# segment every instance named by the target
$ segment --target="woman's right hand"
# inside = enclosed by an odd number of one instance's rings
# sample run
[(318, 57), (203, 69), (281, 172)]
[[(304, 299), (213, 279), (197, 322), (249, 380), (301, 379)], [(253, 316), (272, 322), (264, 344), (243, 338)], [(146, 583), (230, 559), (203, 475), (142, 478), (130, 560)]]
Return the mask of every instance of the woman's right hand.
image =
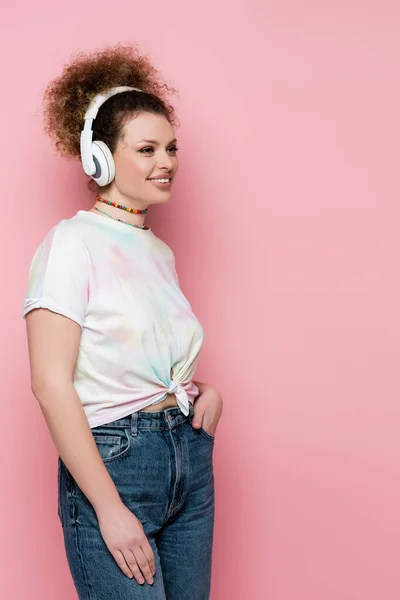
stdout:
[(143, 574), (148, 584), (153, 584), (153, 576), (155, 573), (155, 561), (153, 551), (144, 531), (142, 524), (136, 516), (121, 502), (105, 508), (96, 512), (102, 537), (108, 549), (123, 572), (126, 575), (130, 578), (134, 577), (138, 583), (144, 584)]
[[(107, 547), (124, 574), (131, 578), (134, 576), (139, 583), (143, 573), (149, 584), (153, 583), (152, 575), (155, 571), (155, 562), (153, 552), (139, 520), (123, 503), (113, 481), (103, 463), (94, 439), (79, 396), (73, 384), (74, 372), (79, 351), (81, 336), (81, 329), (78, 323), (71, 319), (46, 308), (36, 308), (26, 315), (29, 350), (31, 365), (31, 388), (40, 405), (56, 447), (62, 459), (75, 481), (94, 508), (98, 519), (102, 535)], [(69, 259), (65, 254), (65, 263), (61, 257), (58, 266), (67, 265), (66, 278), (73, 265), (68, 263)], [(72, 279), (71, 285), (76, 285), (84, 291), (84, 281)], [(79, 252), (77, 246), (75, 254)]]

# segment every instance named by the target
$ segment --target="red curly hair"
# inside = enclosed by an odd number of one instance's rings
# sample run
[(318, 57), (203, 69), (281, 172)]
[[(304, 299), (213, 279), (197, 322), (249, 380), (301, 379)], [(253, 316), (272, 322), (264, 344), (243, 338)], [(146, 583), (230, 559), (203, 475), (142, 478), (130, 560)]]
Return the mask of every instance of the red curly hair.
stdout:
[[(169, 104), (167, 99), (169, 95), (176, 93), (175, 89), (166, 83), (152, 64), (149, 55), (142, 55), (138, 46), (119, 44), (90, 52), (80, 52), (73, 56), (70, 63), (65, 65), (61, 75), (48, 84), (43, 95), (43, 112), (44, 130), (55, 144), (57, 153), (68, 160), (80, 157), (80, 133), (82, 129), (85, 112), (94, 96), (116, 86), (130, 86), (139, 88), (146, 93), (123, 92), (111, 97), (101, 107), (93, 124), (93, 140), (103, 140), (113, 153), (122, 134), (123, 126), (128, 119), (142, 112), (164, 115), (172, 125), (177, 125), (177, 120), (173, 106)], [(95, 190), (99, 189), (92, 179), (88, 186), (96, 185)]]

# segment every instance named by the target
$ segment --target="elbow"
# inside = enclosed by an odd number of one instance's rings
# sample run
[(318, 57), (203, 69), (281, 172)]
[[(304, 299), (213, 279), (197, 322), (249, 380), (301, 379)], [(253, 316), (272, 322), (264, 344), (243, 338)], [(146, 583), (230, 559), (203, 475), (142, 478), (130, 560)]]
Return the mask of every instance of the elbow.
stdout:
[(42, 404), (50, 397), (54, 398), (54, 397), (64, 393), (73, 386), (73, 381), (64, 381), (59, 378), (57, 381), (45, 379), (45, 380), (36, 378), (31, 380), (31, 389), (32, 393), (39, 403)]

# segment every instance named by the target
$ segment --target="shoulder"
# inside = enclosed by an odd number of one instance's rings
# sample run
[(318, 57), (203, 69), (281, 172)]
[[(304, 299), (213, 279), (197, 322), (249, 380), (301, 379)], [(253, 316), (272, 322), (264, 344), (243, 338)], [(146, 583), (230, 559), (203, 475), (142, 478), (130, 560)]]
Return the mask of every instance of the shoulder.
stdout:
[(31, 261), (30, 272), (30, 276), (44, 277), (47, 272), (62, 272), (68, 269), (83, 269), (87, 270), (89, 265), (89, 257), (86, 246), (80, 233), (72, 219), (63, 219), (51, 227), (44, 236), (39, 244), (34, 251)]
[(29, 275), (28, 290), (23, 303), (23, 315), (36, 308), (45, 308), (64, 315), (74, 320), (82, 327), (89, 296), (90, 268), (87, 254), (74, 226), (71, 226), (71, 220), (67, 219), (59, 222), (46, 233), (40, 245), (36, 250), (32, 260)]
[(74, 217), (63, 219), (54, 225), (47, 233), (44, 239), (52, 240), (56, 239), (61, 241), (65, 240), (76, 241), (83, 243), (83, 237), (84, 239), (81, 223)]
[(84, 238), (79, 227), (73, 217), (68, 219), (63, 219), (51, 227), (44, 236), (36, 250), (35, 254), (49, 255), (51, 253), (59, 252), (69, 254), (73, 254), (78, 250), (85, 251), (85, 247)]
[(152, 242), (153, 250), (173, 259), (174, 255), (172, 248), (164, 241), (160, 239), (160, 238), (153, 234), (151, 241)]

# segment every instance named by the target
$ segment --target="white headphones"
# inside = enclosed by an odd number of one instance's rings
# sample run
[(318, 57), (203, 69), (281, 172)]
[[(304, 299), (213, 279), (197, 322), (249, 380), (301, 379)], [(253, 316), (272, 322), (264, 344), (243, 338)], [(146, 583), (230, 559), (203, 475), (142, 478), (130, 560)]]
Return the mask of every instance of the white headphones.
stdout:
[(111, 152), (106, 143), (97, 140), (92, 142), (93, 135), (92, 124), (98, 113), (99, 109), (106, 100), (117, 93), (130, 90), (143, 91), (137, 88), (126, 86), (119, 86), (110, 89), (105, 93), (96, 95), (91, 102), (84, 116), (84, 126), (81, 132), (80, 139), (80, 143), (81, 159), (84, 172), (91, 177), (100, 186), (105, 186), (112, 182), (115, 176), (115, 163)]

